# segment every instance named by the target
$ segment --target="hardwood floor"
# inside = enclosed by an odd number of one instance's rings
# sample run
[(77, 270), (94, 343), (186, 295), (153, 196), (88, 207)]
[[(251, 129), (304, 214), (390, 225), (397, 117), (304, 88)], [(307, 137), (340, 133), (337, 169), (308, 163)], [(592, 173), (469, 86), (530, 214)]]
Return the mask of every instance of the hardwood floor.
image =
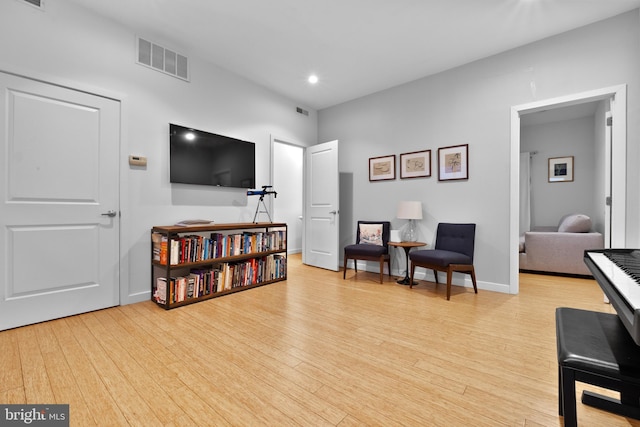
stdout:
[[(396, 284), (388, 275), (381, 285), (377, 273), (347, 271), (347, 281), (341, 274), (301, 265), (300, 256), (289, 256), (289, 280), (165, 312), (149, 301), (0, 332), (0, 403), (69, 403), (72, 426), (190, 426), (361, 426), (562, 426), (562, 419), (558, 415), (556, 350), (554, 316), (555, 307), (566, 306), (611, 312), (611, 307), (602, 303), (602, 294), (594, 280), (522, 274), (519, 296), (453, 287), (450, 302), (445, 299), (446, 286), (423, 282), (412, 289)], [(640, 426), (640, 422), (617, 416), (577, 403), (580, 426)]]

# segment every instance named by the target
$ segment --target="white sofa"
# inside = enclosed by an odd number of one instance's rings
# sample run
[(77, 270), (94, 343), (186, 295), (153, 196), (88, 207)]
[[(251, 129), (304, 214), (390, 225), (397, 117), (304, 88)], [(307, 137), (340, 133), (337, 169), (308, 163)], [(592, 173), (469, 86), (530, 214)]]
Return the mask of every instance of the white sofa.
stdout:
[(591, 221), (588, 216), (580, 214), (571, 214), (563, 217), (560, 221), (558, 227), (538, 227), (533, 231), (525, 232), (520, 241), (519, 267), (521, 271), (530, 271), (556, 273), (575, 275), (592, 275), (583, 260), (585, 250), (596, 249), (602, 249), (604, 242), (602, 234), (591, 230)]

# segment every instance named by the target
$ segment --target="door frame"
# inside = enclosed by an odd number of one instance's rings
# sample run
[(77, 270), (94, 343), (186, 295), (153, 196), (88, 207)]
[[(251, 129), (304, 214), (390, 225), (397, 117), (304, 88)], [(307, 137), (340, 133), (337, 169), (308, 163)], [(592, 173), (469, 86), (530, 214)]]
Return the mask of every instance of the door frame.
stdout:
[(612, 166), (611, 189), (612, 202), (611, 209), (611, 247), (625, 247), (626, 235), (626, 148), (627, 142), (626, 127), (627, 116), (626, 99), (627, 85), (624, 84), (515, 106), (511, 106), (511, 137), (510, 216), (509, 249), (510, 268), (509, 293), (516, 295), (519, 291), (519, 259), (518, 255), (519, 237), (519, 175), (520, 131), (520, 115), (552, 109), (566, 107), (593, 101), (611, 99), (611, 115), (613, 119), (611, 161)]

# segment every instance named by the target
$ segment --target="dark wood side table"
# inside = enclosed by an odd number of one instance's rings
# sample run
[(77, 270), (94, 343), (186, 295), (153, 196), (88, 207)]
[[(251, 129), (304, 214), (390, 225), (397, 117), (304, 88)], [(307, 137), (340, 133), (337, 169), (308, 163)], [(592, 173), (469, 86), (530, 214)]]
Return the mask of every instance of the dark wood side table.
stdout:
[(406, 260), (406, 264), (405, 277), (397, 281), (398, 284), (406, 285), (410, 285), (410, 279), (408, 270), (409, 266), (409, 253), (411, 249), (417, 247), (426, 246), (426, 243), (422, 242), (417, 242), (404, 241), (400, 242), (388, 242), (389, 246), (403, 248), (405, 252)]

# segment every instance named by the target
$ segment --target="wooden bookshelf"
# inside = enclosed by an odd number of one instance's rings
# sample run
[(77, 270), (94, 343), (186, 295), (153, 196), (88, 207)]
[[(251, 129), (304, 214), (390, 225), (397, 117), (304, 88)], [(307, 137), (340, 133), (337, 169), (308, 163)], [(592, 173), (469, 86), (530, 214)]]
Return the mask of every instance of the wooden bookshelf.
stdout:
[(183, 226), (154, 226), (151, 230), (151, 300), (166, 310), (280, 281), (285, 280), (287, 272), (287, 223), (252, 223), (203, 224)]

